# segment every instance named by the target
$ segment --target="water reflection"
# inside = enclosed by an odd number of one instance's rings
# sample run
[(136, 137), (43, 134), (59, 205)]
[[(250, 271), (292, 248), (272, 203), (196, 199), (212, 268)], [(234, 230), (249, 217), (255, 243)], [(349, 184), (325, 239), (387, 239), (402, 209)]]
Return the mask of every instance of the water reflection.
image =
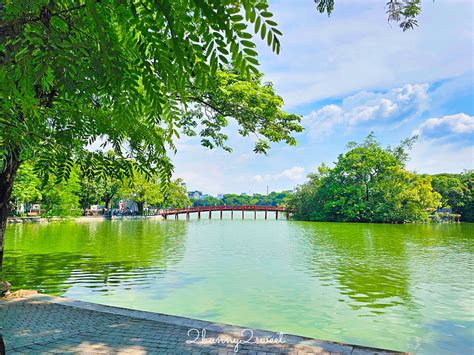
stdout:
[(162, 223), (150, 221), (111, 221), (79, 224), (67, 223), (45, 225), (16, 225), (8, 227), (6, 247), (15, 251), (7, 252), (3, 272), (0, 278), (9, 280), (17, 288), (28, 288), (51, 294), (62, 295), (71, 287), (85, 287), (97, 292), (107, 293), (118, 287), (128, 288), (147, 284), (151, 278), (160, 277), (168, 268), (172, 268), (183, 257), (187, 226), (185, 222), (171, 223)]
[(369, 307), (377, 314), (377, 310), (402, 304), (408, 308), (416, 309), (418, 305), (414, 302), (411, 292), (418, 280), (413, 280), (413, 264), (420, 258), (431, 258), (436, 255), (426, 255), (438, 250), (452, 253), (454, 248), (468, 254), (472, 253), (472, 244), (461, 228), (432, 225), (405, 225), (401, 226), (387, 225), (308, 223), (296, 224), (299, 232), (294, 237), (303, 236), (305, 243), (297, 244), (302, 248), (301, 253), (305, 255), (304, 259), (306, 272), (319, 279), (326, 285), (333, 285), (339, 289), (341, 294), (349, 297), (351, 308)]
[(368, 229), (365, 225), (341, 224), (304, 224), (301, 228), (301, 234), (304, 238), (303, 251), (307, 265), (307, 272), (328, 284), (333, 284), (339, 289), (341, 294), (349, 297), (351, 308), (368, 307), (374, 309), (378, 309), (396, 305), (403, 303), (407, 305), (411, 303), (411, 298), (409, 290), (409, 275), (407, 261), (406, 243), (403, 239), (395, 236), (388, 241), (383, 232), (383, 226)]

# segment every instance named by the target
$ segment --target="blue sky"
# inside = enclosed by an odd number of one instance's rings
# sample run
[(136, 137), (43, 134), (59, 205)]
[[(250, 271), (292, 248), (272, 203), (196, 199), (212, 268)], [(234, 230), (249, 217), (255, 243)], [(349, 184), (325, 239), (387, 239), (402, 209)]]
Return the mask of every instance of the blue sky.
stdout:
[(423, 1), (423, 12), (419, 19), (419, 27), (412, 31), (402, 32), (397, 25), (387, 23), (384, 0), (336, 0), (336, 8), (330, 18), (317, 12), (312, 0), (270, 1), (271, 9), (282, 32), (282, 51), (277, 57), (263, 43), (259, 43), (261, 70), (285, 101), (285, 111), (302, 115), (305, 132), (296, 135), (299, 144), (295, 147), (275, 143), (267, 156), (253, 154), (253, 138), (238, 136), (235, 124), (231, 123), (226, 130), (230, 137), (229, 143), (233, 149), (232, 153), (200, 147), (198, 138), (183, 138), (178, 143), (178, 153), (173, 157), (175, 176), (183, 178), (191, 190), (197, 189), (215, 195), (219, 193), (265, 193), (267, 185), (271, 191), (291, 189), (305, 181), (307, 174), (314, 171), (321, 162), (333, 163), (349, 141), (360, 141), (372, 130), (384, 145), (395, 145), (404, 138), (417, 134), (419, 138), (412, 151), (408, 169), (422, 173), (455, 172), (474, 168), (474, 75), (473, 36), (474, 10), (472, 0)]

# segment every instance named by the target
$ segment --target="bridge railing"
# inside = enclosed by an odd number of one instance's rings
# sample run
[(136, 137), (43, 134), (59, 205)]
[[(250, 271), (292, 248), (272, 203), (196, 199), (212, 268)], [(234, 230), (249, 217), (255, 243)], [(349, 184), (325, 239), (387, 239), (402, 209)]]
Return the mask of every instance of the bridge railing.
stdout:
[(176, 208), (164, 209), (159, 212), (163, 215), (167, 214), (186, 213), (216, 211), (240, 211), (244, 210), (251, 211), (267, 211), (292, 212), (287, 208), (282, 206), (260, 205), (221, 205), (217, 206), (200, 206), (181, 208)]

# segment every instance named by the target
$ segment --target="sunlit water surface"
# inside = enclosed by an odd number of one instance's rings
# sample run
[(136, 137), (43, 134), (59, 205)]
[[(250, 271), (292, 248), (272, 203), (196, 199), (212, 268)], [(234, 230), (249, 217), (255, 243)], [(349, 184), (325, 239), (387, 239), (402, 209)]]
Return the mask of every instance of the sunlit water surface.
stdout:
[(422, 353), (472, 353), (474, 333), (474, 290), (473, 286), (474, 224), (433, 225), (387, 225), (316, 223), (254, 219), (250, 213), (245, 221), (240, 219), (175, 221), (108, 221), (104, 222), (12, 225), (8, 227), (4, 271), (0, 278), (7, 279), (17, 288), (26, 288), (86, 301), (197, 318), (344, 342)]

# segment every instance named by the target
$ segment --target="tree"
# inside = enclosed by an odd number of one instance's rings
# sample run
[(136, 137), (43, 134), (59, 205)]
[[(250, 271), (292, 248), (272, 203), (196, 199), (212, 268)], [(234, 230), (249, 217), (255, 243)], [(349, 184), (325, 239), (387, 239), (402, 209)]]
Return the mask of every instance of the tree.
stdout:
[(43, 193), (43, 197), (44, 211), (47, 216), (57, 216), (61, 217), (74, 216), (80, 216), (82, 213), (80, 202), (80, 196), (81, 186), (79, 176), (76, 168), (70, 174), (69, 179), (59, 182), (52, 178), (45, 187)]
[(114, 178), (110, 176), (98, 176), (94, 177), (87, 174), (83, 174), (81, 180), (81, 190), (80, 194), (81, 200), (81, 206), (84, 210), (93, 204), (103, 203), (106, 209), (110, 209), (110, 204), (112, 200), (116, 194), (118, 190), (119, 184), (119, 180)]
[[(118, 189), (119, 175), (112, 171), (107, 172), (101, 171), (96, 172), (93, 165), (86, 164), (81, 167), (81, 205), (83, 209), (86, 209), (93, 204), (98, 204), (102, 202), (108, 210), (111, 201), (115, 195)], [(115, 154), (112, 149), (107, 152), (96, 151), (96, 156), (105, 159), (115, 159)]]
[(427, 221), (429, 216), (435, 209), (441, 205), (440, 200), (441, 196), (434, 190), (431, 184), (432, 178), (420, 176), (402, 169), (396, 169), (391, 173), (390, 178), (382, 179), (377, 187), (377, 192), (374, 198), (373, 208), (374, 212), (372, 221), (386, 223), (399, 223), (420, 222)]
[(109, 176), (105, 176), (107, 177), (103, 177), (100, 181), (101, 191), (101, 201), (105, 203), (104, 204), (105, 208), (108, 209), (110, 208), (110, 204), (112, 200), (116, 195), (118, 191), (119, 186), (119, 182), (115, 179)]
[(244, 194), (236, 195), (238, 194), (224, 194), (221, 199), (216, 198), (212, 196), (207, 196), (201, 199), (193, 199), (192, 202), (194, 206), (206, 206), (229, 205), (234, 205), (238, 206), (243, 205), (272, 205), (270, 206), (286, 205), (291, 196), (291, 192), (287, 191), (281, 192), (272, 192), (267, 195), (258, 194), (254, 194), (251, 196)]
[[(386, 6), (387, 8), (388, 21), (398, 23), (403, 32), (418, 26), (417, 17), (421, 12), (421, 0), (387, 0)], [(335, 7), (335, 0), (314, 0), (319, 12), (323, 13), (326, 12), (329, 16)]]
[(159, 208), (164, 206), (169, 207), (183, 208), (192, 204), (187, 195), (186, 186), (181, 178), (169, 183), (169, 187), (164, 192), (161, 187), (161, 182), (157, 176), (152, 177), (150, 178), (144, 174), (140, 174), (139, 172), (135, 172), (131, 177), (126, 179), (120, 183), (117, 193), (120, 197), (130, 200), (136, 203), (138, 208), (138, 213), (142, 216), (145, 206)]
[(287, 191), (279, 192), (274, 192), (274, 191), (266, 195), (258, 194), (254, 194), (250, 200), (250, 204), (255, 205), (269, 205), (274, 206), (287, 204), (286, 203), (291, 193)]
[(474, 170), (468, 170), (460, 174), (460, 178), (465, 188), (464, 197), (465, 195), (464, 203), (459, 212), (461, 213), (461, 220), (467, 222), (474, 222)]
[(194, 206), (214, 206), (221, 205), (225, 204), (222, 201), (222, 200), (212, 196), (206, 196), (200, 199), (192, 199), (191, 202)]
[(452, 208), (454, 212), (458, 213), (460, 209), (464, 204), (464, 196), (467, 191), (463, 183), (461, 182), (460, 177), (453, 174), (439, 174), (432, 177), (432, 183), (434, 190), (438, 192), (442, 197), (442, 201), (443, 207), (448, 207)]
[(26, 163), (19, 168), (15, 183), (12, 190), (12, 196), (11, 200), (15, 205), (18, 211), (22, 205), (26, 205), (30, 203), (37, 202), (42, 198), (41, 185), (41, 181), (35, 173), (32, 164)]
[[(44, 182), (53, 175), (59, 183), (68, 178), (74, 165), (95, 175), (112, 171), (122, 176), (130, 176), (135, 169), (149, 175), (158, 173), (165, 189), (172, 173), (172, 165), (166, 154), (175, 149), (173, 141), (180, 134), (200, 134), (205, 147), (224, 146), (225, 136), (219, 131), (232, 116), (241, 125), (240, 133), (259, 135), (255, 148), (256, 152), (265, 152), (269, 141), (286, 141), (293, 145), (292, 132), (301, 130), (299, 116), (286, 114), (280, 110), (284, 102), (275, 93), (272, 87), (261, 82), (252, 32), (265, 39), (275, 53), (280, 51), (279, 32), (265, 1), (246, 0), (198, 1), (145, 0), (141, 1), (99, 0), (12, 0), (0, 6), (0, 267), (3, 259), (4, 235), (9, 203), (14, 180), (20, 164), (34, 156)], [(89, 145), (103, 142), (112, 147), (116, 155), (108, 156), (85, 149)], [(248, 102), (244, 101), (247, 89), (258, 96)]]
[(316, 173), (308, 174), (308, 182), (298, 186), (295, 192), (290, 199), (288, 203), (291, 209), (295, 210), (294, 217), (297, 219), (315, 221), (322, 221), (327, 217), (322, 213), (322, 209), (315, 206), (316, 202), (327, 202), (322, 200), (323, 196), (320, 192), (320, 189), (327, 176), (329, 175), (330, 169), (323, 163), (318, 168)]
[(165, 200), (160, 187), (160, 182), (157, 177), (149, 178), (143, 174), (135, 173), (131, 177), (126, 179), (120, 185), (118, 193), (123, 198), (131, 200), (137, 204), (139, 216), (143, 214), (145, 205), (158, 206)]
[(461, 214), (461, 221), (472, 222), (474, 221), (474, 171), (470, 171), (466, 171), (460, 174), (438, 174), (432, 176), (433, 182), (432, 182), (434, 190), (438, 192), (442, 197), (442, 201), (443, 207), (452, 208), (453, 212), (457, 214)]
[(166, 192), (162, 205), (165, 207), (184, 208), (190, 206), (192, 201), (188, 198), (186, 186), (182, 179), (177, 179), (171, 182), (169, 189)]
[(294, 216), (298, 219), (328, 221), (343, 221), (400, 223), (424, 221), (428, 219), (429, 214), (440, 205), (440, 195), (432, 189), (431, 178), (418, 176), (405, 170), (405, 163), (408, 158), (406, 151), (413, 144), (414, 139), (405, 140), (400, 145), (393, 149), (389, 147), (384, 149), (371, 133), (361, 144), (349, 143), (349, 151), (339, 156), (334, 168), (330, 169), (326, 166), (321, 166), (316, 174), (311, 175), (308, 182), (298, 187), (296, 192), (290, 201), (290, 206), (296, 211)]
[[(103, 193), (101, 187), (102, 187), (100, 182), (98, 179), (94, 179), (93, 177), (82, 174), (80, 182), (81, 187), (79, 192), (80, 202), (81, 207), (84, 211), (94, 204), (99, 204), (101, 200), (101, 197)], [(14, 185), (15, 187), (16, 181)]]

